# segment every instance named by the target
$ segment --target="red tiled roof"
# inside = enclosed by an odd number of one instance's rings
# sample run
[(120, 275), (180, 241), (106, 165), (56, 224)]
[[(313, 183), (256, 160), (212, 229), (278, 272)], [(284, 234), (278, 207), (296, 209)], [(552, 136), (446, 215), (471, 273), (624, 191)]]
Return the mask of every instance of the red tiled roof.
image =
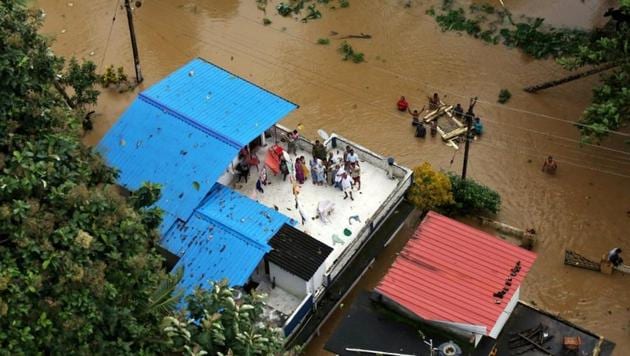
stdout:
[[(380, 282), (376, 290), (382, 294), (425, 320), (431, 320), (485, 326), (488, 334), (500, 315), (527, 274), (536, 258), (536, 254), (516, 246), (483, 232), (434, 212), (429, 212), (385, 276)], [(502, 299), (500, 304), (496, 304), (493, 294), (504, 288), (505, 282), (518, 260), (521, 264), (521, 269), (512, 280), (512, 285)]]

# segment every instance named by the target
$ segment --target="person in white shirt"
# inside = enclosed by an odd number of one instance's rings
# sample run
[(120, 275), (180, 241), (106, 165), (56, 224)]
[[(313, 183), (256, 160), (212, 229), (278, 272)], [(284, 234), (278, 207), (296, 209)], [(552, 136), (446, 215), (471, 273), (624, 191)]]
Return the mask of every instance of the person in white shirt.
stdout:
[(355, 153), (353, 149), (351, 149), (347, 157), (347, 162), (351, 164), (354, 164), (359, 162), (359, 158), (357, 154)]
[(339, 190), (343, 190), (341, 184), (343, 178), (343, 174), (345, 174), (345, 171), (343, 166), (338, 165), (335, 167), (337, 167), (335, 175), (335, 187), (341, 189)]
[(351, 200), (353, 200), (352, 189), (353, 180), (352, 179), (348, 174), (344, 172), (342, 175), (341, 186), (344, 193), (344, 200), (350, 197)]

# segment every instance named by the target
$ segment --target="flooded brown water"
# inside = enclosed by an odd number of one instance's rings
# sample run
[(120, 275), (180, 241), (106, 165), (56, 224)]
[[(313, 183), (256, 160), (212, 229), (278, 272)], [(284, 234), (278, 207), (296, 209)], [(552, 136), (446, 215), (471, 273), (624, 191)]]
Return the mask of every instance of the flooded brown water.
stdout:
[[(532, 95), (522, 92), (519, 88), (567, 74), (552, 61), (535, 61), (501, 46), (491, 46), (457, 33), (442, 33), (425, 11), (433, 2), (414, 0), (412, 8), (404, 9), (402, 0), (352, 1), (348, 9), (322, 10), (323, 19), (302, 23), (296, 19), (279, 17), (274, 10), (277, 1), (269, 1), (267, 16), (273, 24), (262, 26), (263, 13), (256, 9), (255, 0), (147, 0), (134, 12), (145, 88), (192, 58), (200, 56), (300, 104), (300, 108), (282, 123), (288, 126), (304, 125), (304, 133), (314, 139), (317, 128), (337, 132), (378, 152), (395, 157), (399, 162), (412, 167), (426, 160), (441, 169), (460, 171), (463, 155), (435, 139), (414, 139), (409, 116), (393, 110), (399, 95), (405, 95), (414, 107), (421, 107), (430, 93), (438, 91), (447, 103), (466, 103), (471, 95), (481, 98), (475, 110), (484, 120), (486, 134), (472, 145), (468, 175), (498, 191), (504, 200), (499, 220), (520, 227), (533, 227), (539, 232), (538, 259), (525, 284), (522, 298), (616, 341), (618, 355), (630, 351), (630, 276), (609, 276), (563, 266), (563, 249), (572, 248), (594, 258), (617, 245), (629, 251), (630, 220), (630, 146), (622, 144), (629, 136), (614, 135), (601, 146), (579, 146), (577, 131), (572, 125), (589, 101), (596, 76)], [(90, 59), (99, 65), (122, 65), (132, 74), (132, 57), (124, 12), (118, 7), (116, 20), (112, 22), (116, 0), (40, 0), (35, 3), (48, 13), (43, 32), (57, 39), (52, 47), (58, 54)], [(588, 28), (602, 23), (601, 14), (615, 1), (579, 0), (504, 0), (512, 12), (547, 17), (552, 24)], [(86, 144), (95, 144), (137, 94), (106, 91), (101, 96), (94, 131), (85, 137)], [(356, 288), (372, 289), (413, 230), (409, 225), (398, 236)], [(339, 36), (364, 32), (374, 36), (369, 40), (350, 40), (355, 49), (365, 53), (367, 63), (358, 64), (343, 62), (336, 50), (340, 43)], [(321, 347), (345, 310), (336, 312), (307, 350), (310, 355), (323, 354)], [(559, 171), (555, 177), (544, 176), (539, 169), (543, 159), (549, 153), (558, 159)], [(496, 105), (497, 93), (504, 87), (514, 94), (508, 105)], [(332, 39), (329, 46), (315, 44), (320, 36)]]

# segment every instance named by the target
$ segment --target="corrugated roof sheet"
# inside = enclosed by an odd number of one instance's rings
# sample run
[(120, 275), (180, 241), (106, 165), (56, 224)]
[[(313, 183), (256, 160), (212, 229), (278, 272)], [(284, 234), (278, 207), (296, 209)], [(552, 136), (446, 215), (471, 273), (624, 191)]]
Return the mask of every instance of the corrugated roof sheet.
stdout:
[(143, 95), (185, 117), (190, 118), (197, 124), (216, 133), (228, 141), (232, 141), (239, 148), (250, 142), (257, 136), (296, 108), (296, 105), (256, 85), (200, 58), (191, 61), (145, 91)]
[(195, 59), (142, 93), (137, 98), (100, 142), (98, 148), (103, 154), (108, 164), (121, 170), (119, 183), (129, 189), (137, 189), (145, 181), (162, 184), (162, 197), (156, 204), (166, 211), (168, 219), (163, 222), (162, 229), (163, 234), (169, 229), (176, 218), (186, 221), (241, 148), (298, 106), (201, 59)]
[(332, 248), (307, 234), (291, 226), (284, 225), (269, 242), (272, 248), (268, 255), (268, 260), (306, 281), (309, 281), (333, 250)]
[[(433, 212), (429, 212), (388, 272), (380, 282), (376, 290), (425, 320), (433, 320), (484, 326), (489, 333), (508, 302), (527, 274), (536, 258), (536, 254), (508, 243), (493, 236)], [(499, 304), (495, 303), (494, 293), (502, 289), (517, 261), (521, 262), (521, 268), (512, 281), (512, 285)]]
[[(230, 162), (238, 153), (238, 149), (214, 139), (207, 134), (172, 116), (167, 112), (147, 103), (141, 97), (134, 102), (100, 142), (99, 147), (109, 164), (120, 170), (119, 183), (129, 189), (138, 189), (142, 183), (148, 181), (162, 185), (162, 197), (156, 204), (169, 215), (186, 221), (199, 203), (223, 173)], [(163, 227), (168, 229), (173, 221), (164, 220)]]
[(176, 267), (184, 266), (185, 272), (181, 285), (189, 293), (195, 287), (201, 285), (208, 288), (207, 280), (215, 280), (228, 279), (230, 285), (237, 286), (244, 284), (267, 252), (271, 249), (267, 242), (272, 238), (283, 225), (296, 223), (285, 216), (234, 191), (229, 188), (217, 183), (202, 204), (187, 223), (179, 220), (163, 239), (164, 246), (181, 258)]

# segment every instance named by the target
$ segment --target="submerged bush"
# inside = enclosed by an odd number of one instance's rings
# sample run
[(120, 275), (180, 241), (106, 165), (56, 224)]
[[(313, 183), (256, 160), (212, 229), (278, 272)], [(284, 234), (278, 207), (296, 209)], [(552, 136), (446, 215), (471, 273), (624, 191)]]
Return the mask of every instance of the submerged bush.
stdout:
[(444, 209), (449, 215), (466, 215), (484, 213), (490, 213), (494, 214), (498, 213), (500, 209), (501, 199), (499, 194), (490, 188), (478, 183), (471, 179), (462, 180), (460, 176), (450, 172), (448, 176), (452, 189), (454, 203), (450, 205), (445, 206)]

